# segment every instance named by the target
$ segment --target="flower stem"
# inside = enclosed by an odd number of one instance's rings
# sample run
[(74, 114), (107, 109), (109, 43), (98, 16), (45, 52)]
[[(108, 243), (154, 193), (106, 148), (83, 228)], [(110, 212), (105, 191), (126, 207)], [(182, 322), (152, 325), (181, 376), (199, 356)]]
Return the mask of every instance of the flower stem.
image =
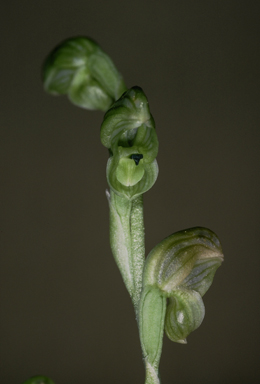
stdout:
[(107, 191), (110, 210), (110, 243), (113, 254), (122, 276), (124, 282), (132, 300), (134, 306), (140, 337), (146, 372), (145, 384), (160, 384), (160, 380), (158, 374), (159, 363), (161, 355), (165, 313), (166, 307), (166, 298), (162, 296), (159, 290), (155, 288), (149, 287), (143, 291), (143, 273), (145, 258), (144, 231), (143, 208), (143, 199), (142, 194), (131, 201), (110, 191), (110, 195)]
[(131, 240), (131, 251), (133, 267), (134, 283), (135, 287), (134, 292), (134, 296), (133, 300), (136, 313), (138, 319), (139, 304), (141, 295), (142, 287), (142, 281), (143, 273), (145, 258), (145, 237), (144, 228), (143, 205), (143, 197), (144, 196), (140, 195), (132, 201), (131, 214), (130, 220)]

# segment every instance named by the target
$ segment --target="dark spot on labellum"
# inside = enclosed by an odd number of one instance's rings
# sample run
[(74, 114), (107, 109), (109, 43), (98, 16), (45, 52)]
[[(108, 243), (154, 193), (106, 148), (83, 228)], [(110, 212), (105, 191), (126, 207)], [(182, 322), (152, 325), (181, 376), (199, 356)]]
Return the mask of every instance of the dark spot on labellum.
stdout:
[(131, 155), (131, 159), (132, 159), (134, 160), (136, 165), (138, 165), (140, 160), (144, 157), (143, 156), (142, 154), (133, 154)]

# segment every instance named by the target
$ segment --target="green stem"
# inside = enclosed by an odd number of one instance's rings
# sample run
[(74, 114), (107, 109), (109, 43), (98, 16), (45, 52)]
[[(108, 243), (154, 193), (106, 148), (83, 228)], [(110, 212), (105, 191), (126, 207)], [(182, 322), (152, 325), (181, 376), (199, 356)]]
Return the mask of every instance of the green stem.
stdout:
[(161, 355), (166, 305), (166, 299), (157, 288), (148, 286), (143, 290), (143, 273), (145, 258), (144, 233), (143, 208), (143, 199), (142, 195), (132, 200), (127, 199), (118, 195), (111, 191), (110, 194), (107, 192), (110, 210), (110, 242), (113, 255), (121, 273), (122, 277), (133, 303), (139, 328), (142, 351), (145, 364), (146, 374), (145, 384), (160, 384), (160, 380), (158, 374), (158, 369)]
[(143, 273), (145, 258), (145, 241), (144, 226), (143, 203), (143, 195), (140, 195), (132, 201), (132, 205), (130, 221), (131, 229), (131, 252), (133, 264), (133, 272), (135, 289), (134, 292), (134, 304), (137, 316), (137, 320), (138, 318), (139, 305), (142, 289), (142, 283)]
[(145, 361), (145, 367), (146, 373), (145, 380), (145, 384), (160, 384), (161, 382), (158, 375), (158, 369), (157, 369), (151, 365), (148, 361)]
[(108, 195), (110, 211), (110, 242), (113, 255), (121, 273), (124, 282), (132, 300), (137, 318), (142, 286), (142, 277), (145, 258), (144, 235), (143, 208), (143, 200), (141, 195), (131, 201), (118, 195), (111, 191)]

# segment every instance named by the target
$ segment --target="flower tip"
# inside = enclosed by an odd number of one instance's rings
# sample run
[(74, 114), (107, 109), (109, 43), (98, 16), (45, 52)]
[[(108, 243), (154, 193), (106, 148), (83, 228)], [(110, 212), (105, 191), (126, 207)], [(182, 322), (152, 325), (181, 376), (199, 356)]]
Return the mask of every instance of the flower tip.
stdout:
[(187, 340), (185, 339), (181, 339), (177, 341), (175, 341), (181, 344), (187, 344)]

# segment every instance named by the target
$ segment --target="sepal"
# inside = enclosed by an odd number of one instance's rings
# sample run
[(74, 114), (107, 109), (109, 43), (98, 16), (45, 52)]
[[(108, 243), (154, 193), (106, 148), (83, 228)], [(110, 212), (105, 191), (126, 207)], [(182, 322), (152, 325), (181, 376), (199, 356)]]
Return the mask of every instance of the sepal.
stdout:
[(139, 308), (139, 323), (140, 337), (144, 358), (150, 364), (154, 366), (158, 366), (161, 354), (164, 325), (165, 314), (166, 308), (166, 297), (163, 296), (159, 289), (155, 287), (147, 286), (143, 291), (141, 296)]
[(126, 89), (122, 77), (117, 70), (112, 61), (92, 39), (85, 37), (74, 37), (66, 40), (56, 47), (49, 55), (45, 61), (43, 67), (43, 77), (44, 87), (46, 91), (54, 95), (67, 94), (70, 100), (78, 106), (88, 109), (96, 109), (104, 111), (108, 110), (112, 103), (119, 98)]
[(106, 113), (101, 128), (101, 141), (103, 145), (111, 150), (113, 154), (119, 151), (121, 157), (131, 156), (133, 154), (142, 154), (145, 163), (150, 163), (156, 158), (158, 151), (158, 141), (156, 133), (154, 120), (150, 112), (148, 101), (143, 91), (140, 87), (135, 86), (124, 93), (113, 105)]
[(178, 289), (174, 293), (169, 299), (169, 304), (168, 302), (165, 320), (165, 331), (169, 339), (175, 342), (186, 344), (186, 339), (189, 334), (193, 331), (199, 327), (203, 320), (205, 313), (205, 308), (200, 294), (195, 291), (189, 290)]
[(208, 229), (200, 227), (196, 227), (175, 233), (166, 238), (153, 249), (147, 257), (144, 273), (144, 280), (145, 284), (156, 285), (164, 292), (169, 295), (180, 286), (195, 290), (200, 293), (204, 294), (211, 284), (216, 270), (220, 265), (223, 260), (223, 255), (220, 243), (215, 233)]
[(223, 261), (223, 257), (219, 256), (217, 257), (213, 257), (210, 259), (198, 259), (195, 263), (191, 272), (183, 281), (182, 286), (193, 290), (198, 292), (202, 297), (210, 287), (213, 281), (213, 279), (217, 269), (219, 268)]

